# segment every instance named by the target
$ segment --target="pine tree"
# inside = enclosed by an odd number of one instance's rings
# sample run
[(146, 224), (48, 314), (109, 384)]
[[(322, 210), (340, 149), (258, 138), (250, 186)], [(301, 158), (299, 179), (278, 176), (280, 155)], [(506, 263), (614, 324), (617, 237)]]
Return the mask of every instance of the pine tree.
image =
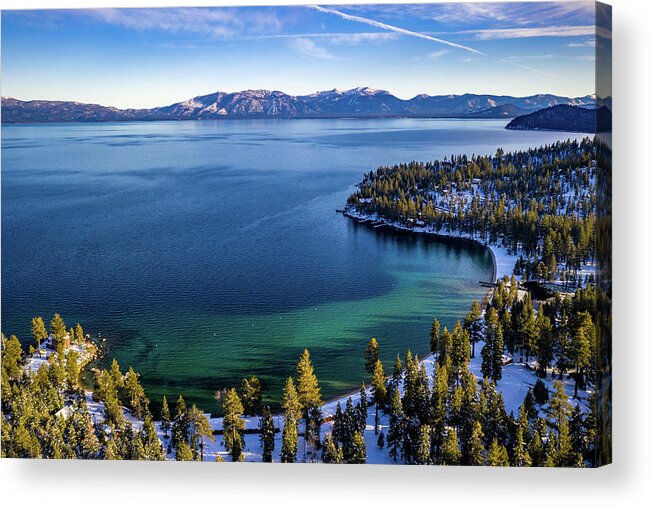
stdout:
[(416, 399), (418, 395), (418, 388), (419, 376), (418, 361), (412, 357), (411, 352), (407, 351), (405, 363), (404, 391), (404, 395), (402, 403), (404, 412), (407, 418), (416, 414)]
[(282, 436), (281, 461), (283, 463), (294, 463), (296, 459), (298, 447), (298, 430), (297, 425), (298, 423), (291, 412), (287, 414), (286, 412)]
[(556, 434), (553, 430), (548, 435), (546, 445), (545, 443), (543, 454), (544, 452), (544, 457), (541, 465), (545, 467), (553, 467), (557, 466), (557, 459), (556, 455), (558, 446)]
[(267, 405), (263, 410), (263, 414), (259, 421), (260, 437), (260, 441), (263, 449), (262, 456), (262, 462), (272, 462), (272, 456), (275, 446), (275, 429), (273, 419), (270, 408)]
[(190, 424), (187, 415), (188, 409), (183, 396), (179, 395), (179, 397), (176, 401), (176, 414), (174, 417), (174, 421), (172, 425), (172, 438), (170, 442), (170, 447), (174, 447), (177, 451), (182, 442), (187, 443), (190, 437)]
[(365, 363), (365, 370), (369, 375), (373, 375), (376, 362), (379, 360), (379, 345), (376, 338), (372, 338), (368, 343), (367, 347), (364, 353)]
[(403, 429), (403, 422), (404, 416), (401, 399), (399, 391), (397, 389), (393, 390), (391, 401), (389, 405), (389, 431), (387, 435), (387, 445), (389, 449), (389, 454), (393, 461), (395, 462), (402, 451)]
[(20, 343), (16, 336), (13, 335), (7, 340), (3, 334), (2, 336), (2, 345), (1, 349), (2, 353), (2, 359), (1, 363), (2, 371), (3, 391), (2, 389), (3, 402), (8, 394), (4, 387), (5, 387), (4, 383), (5, 381), (17, 379), (22, 376), (23, 371), (22, 364), (23, 351)]
[(77, 323), (75, 329), (75, 334), (74, 334), (76, 342), (79, 344), (83, 344), (85, 341), (85, 336), (84, 331), (80, 323)]
[(296, 461), (296, 457), (298, 446), (298, 418), (300, 417), (301, 409), (297, 391), (294, 385), (293, 379), (289, 376), (284, 389), (282, 407), (284, 411), (284, 421), (282, 437), (281, 462), (286, 463), (292, 463)]
[(569, 421), (569, 436), (571, 444), (572, 454), (572, 466), (583, 466), (583, 462), (586, 451), (586, 434), (584, 418), (579, 405), (575, 406)]
[(500, 381), (502, 374), (502, 359), (504, 343), (502, 327), (498, 319), (498, 315), (493, 307), (489, 307), (486, 313), (485, 324), (485, 343), (481, 353), (482, 358), (481, 371), (485, 379), (491, 379), (495, 381)]
[(166, 439), (169, 435), (169, 432), (171, 427), (170, 412), (166, 396), (163, 396), (162, 406), (161, 411), (161, 429)]
[(418, 439), (415, 456), (415, 463), (423, 465), (429, 463), (430, 457), (430, 427), (427, 425), (422, 425), (419, 430)]
[(573, 453), (572, 452), (572, 444), (570, 436), (570, 432), (569, 423), (567, 419), (561, 421), (558, 427), (557, 445), (556, 454), (556, 466), (566, 467), (573, 466), (575, 462)]
[(439, 352), (439, 344), (440, 324), (438, 320), (434, 319), (431, 330), (430, 335), (430, 352), (435, 355)]
[(303, 418), (305, 422), (305, 433), (304, 442), (307, 444), (319, 439), (319, 434), (314, 430), (321, 425), (319, 408), (322, 404), (319, 385), (311, 363), (309, 351), (305, 349), (300, 358), (296, 368), (297, 386), (298, 397), (303, 413)]
[(47, 333), (44, 322), (41, 316), (38, 316), (31, 319), (31, 323), (32, 333), (34, 339), (37, 343), (38, 348), (40, 348), (41, 342), (47, 338)]
[[(350, 457), (346, 462), (350, 464), (362, 464), (366, 463), (366, 445), (365, 441), (361, 432), (357, 431), (353, 435), (351, 442), (351, 446)], [(344, 455), (346, 454), (344, 450)]]
[[(571, 358), (574, 364), (576, 372), (575, 375), (575, 383), (574, 396), (577, 397), (579, 385), (583, 386), (583, 373), (585, 369), (589, 367), (592, 355), (591, 344), (586, 331), (586, 327), (579, 325), (572, 336), (571, 345)], [(586, 314), (588, 319), (590, 319), (589, 314)]]
[(459, 447), (458, 437), (455, 428), (449, 428), (445, 435), (441, 449), (442, 465), (458, 465), (461, 457), (461, 452)]
[(487, 462), (489, 466), (509, 466), (509, 461), (508, 454), (506, 448), (498, 443), (497, 439), (493, 439), (489, 447)]
[(525, 351), (526, 355), (526, 362), (529, 362), (529, 355), (533, 345), (536, 333), (536, 329), (535, 314), (533, 308), (531, 298), (527, 293), (524, 298), (521, 310), (515, 324), (519, 338), (519, 347), (522, 360), (522, 352)]
[(565, 391), (565, 385), (557, 380), (553, 382), (554, 391), (549, 402), (550, 410), (557, 427), (564, 421), (567, 421), (572, 411), (572, 406)]
[(431, 415), (430, 419), (432, 427), (432, 443), (436, 453), (438, 454), (438, 447), (441, 445), (445, 430), (449, 388), (449, 383), (448, 379), (447, 366), (445, 365), (435, 367), (433, 379), (432, 393), (430, 402), (431, 408)]
[(128, 458), (126, 459), (133, 460), (146, 460), (146, 454), (144, 446), (141, 438), (140, 437), (140, 432), (130, 437)]
[(449, 359), (449, 355), (451, 347), (452, 341), (452, 335), (445, 326), (443, 331), (440, 335), (438, 342), (438, 364), (442, 366), (442, 365), (446, 364)]
[(359, 402), (360, 426), (363, 428), (365, 428), (368, 415), (368, 403), (366, 387), (363, 381), (360, 390), (360, 404)]
[(148, 401), (145, 396), (144, 390), (140, 384), (138, 375), (131, 366), (125, 377), (124, 385), (130, 402), (130, 406), (135, 417), (142, 419), (146, 411), (147, 411)]
[(378, 434), (379, 416), (379, 411), (383, 409), (387, 394), (386, 383), (386, 378), (381, 361), (378, 359), (374, 365), (371, 391), (372, 395), (372, 400), (375, 405), (375, 426), (374, 430), (376, 435)]
[(527, 393), (523, 402), (523, 405), (525, 409), (527, 414), (530, 419), (536, 417), (538, 412), (535, 406), (536, 401), (531, 388), (527, 392)]
[(344, 416), (340, 403), (338, 401), (333, 421), (333, 425), (332, 436), (335, 444), (339, 444), (345, 439)]
[(242, 449), (242, 435), (245, 425), (244, 421), (242, 420), (243, 408), (241, 401), (235, 389), (232, 388), (227, 391), (222, 407), (224, 411), (223, 423), (224, 441), (225, 449), (231, 452), (232, 461), (236, 462), (240, 460)]
[(183, 440), (176, 449), (175, 460), (178, 461), (193, 461), (194, 457), (191, 449), (188, 443)]
[(472, 346), (471, 357), (475, 358), (475, 345), (481, 340), (482, 334), (481, 309), (478, 301), (474, 300), (472, 304), (471, 309), (464, 322), (464, 326), (469, 334), (469, 340)]
[(78, 385), (79, 377), (81, 369), (80, 366), (78, 353), (74, 350), (70, 350), (66, 355), (66, 379), (71, 390), (77, 389)]
[(468, 331), (462, 327), (460, 321), (457, 321), (452, 333), (451, 348), (449, 353), (451, 362), (451, 367), (452, 379), (458, 384), (461, 373), (464, 368), (466, 368), (470, 359), (470, 344)]
[(468, 465), (473, 466), (479, 466), (484, 465), (485, 458), (484, 457), (484, 446), (482, 440), (484, 436), (481, 425), (477, 420), (474, 424), (469, 444), (468, 461)]
[(529, 426), (529, 419), (527, 413), (525, 404), (523, 403), (520, 408), (519, 413), (519, 418), (517, 424), (515, 439), (513, 446), (513, 465), (517, 467), (528, 467), (532, 465), (532, 461), (528, 451), (526, 439), (528, 438)]
[(401, 377), (402, 377), (402, 364), (400, 359), (400, 355), (398, 354), (394, 362), (391, 380), (390, 391), (391, 391), (388, 395), (389, 399), (393, 394), (393, 390), (398, 389)]
[(150, 414), (147, 414), (144, 419), (143, 428), (140, 433), (140, 437), (142, 440), (145, 458), (146, 460), (161, 461), (165, 460), (165, 452), (162, 444), (157, 435), (154, 421)]
[(97, 458), (98, 453), (101, 447), (98, 439), (95, 430), (91, 417), (87, 410), (83, 410), (81, 415), (82, 421), (81, 425), (83, 430), (81, 438), (81, 453), (80, 457), (84, 459), (93, 459)]
[(343, 455), (342, 451), (335, 443), (333, 439), (331, 434), (326, 434), (322, 446), (322, 462), (326, 464), (338, 464), (343, 462)]
[(283, 393), (282, 407), (286, 415), (292, 415), (295, 421), (300, 418), (301, 410), (301, 405), (299, 400), (298, 393), (295, 387), (292, 377), (289, 377), (285, 385)]
[(124, 378), (119, 365), (115, 358), (113, 359), (111, 364), (110, 371), (110, 375), (113, 382), (116, 388), (120, 389), (124, 387)]
[(537, 373), (542, 378), (546, 378), (547, 373), (547, 369), (551, 364), (554, 353), (554, 336), (552, 324), (550, 318), (539, 311), (536, 321), (537, 335), (535, 351), (537, 357), (538, 365)]
[(62, 349), (67, 332), (65, 323), (59, 314), (55, 313), (50, 323), (50, 331), (52, 335), (53, 340), (53, 344), (57, 352)]
[(241, 386), (241, 398), (244, 409), (244, 415), (255, 415), (260, 412), (262, 404), (261, 385), (260, 380), (255, 376), (242, 379)]
[(105, 445), (104, 460), (121, 460), (122, 457), (119, 451), (115, 442), (114, 438), (110, 438)]
[(205, 437), (214, 442), (215, 440), (209, 420), (201, 410), (199, 410), (194, 403), (188, 412), (188, 418), (190, 426), (190, 447), (195, 455), (199, 456), (201, 462), (203, 461), (204, 443)]
[(502, 376), (503, 361), (502, 359), (504, 348), (504, 343), (502, 326), (498, 323), (495, 333), (494, 341), (493, 346), (493, 355), (492, 359), (493, 363), (492, 373), (492, 377), (495, 382), (501, 380)]

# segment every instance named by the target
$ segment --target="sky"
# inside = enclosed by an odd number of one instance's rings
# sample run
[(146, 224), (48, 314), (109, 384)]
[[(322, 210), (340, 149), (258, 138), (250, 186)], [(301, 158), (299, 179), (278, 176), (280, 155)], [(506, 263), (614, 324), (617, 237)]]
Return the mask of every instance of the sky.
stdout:
[(432, 95), (474, 93), (526, 96), (545, 92), (574, 97), (594, 93), (595, 53), (594, 2), (537, 2), (533, 3), (465, 3), (207, 8), (113, 9), (2, 11), (2, 95), (23, 99), (71, 100), (127, 108), (162, 106), (217, 91), (233, 92), (248, 89), (272, 89), (298, 96), (335, 88), (346, 89), (361, 86), (384, 89), (405, 100), (421, 93)]

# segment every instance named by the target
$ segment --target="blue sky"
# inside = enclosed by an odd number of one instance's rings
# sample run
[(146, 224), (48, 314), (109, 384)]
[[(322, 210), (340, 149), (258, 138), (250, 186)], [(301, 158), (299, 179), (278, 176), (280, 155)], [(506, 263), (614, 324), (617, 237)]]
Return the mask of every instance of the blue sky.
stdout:
[(228, 92), (246, 89), (276, 89), (292, 94), (307, 94), (319, 90), (364, 86), (385, 89), (404, 99), (419, 94), (484, 93), (524, 96), (543, 92), (576, 97), (594, 92), (594, 2), (552, 2), (548, 3), (494, 3), (322, 6), (148, 9), (110, 9), (2, 12), (2, 95), (25, 99), (73, 100), (122, 107), (147, 107), (163, 105), (219, 90)]

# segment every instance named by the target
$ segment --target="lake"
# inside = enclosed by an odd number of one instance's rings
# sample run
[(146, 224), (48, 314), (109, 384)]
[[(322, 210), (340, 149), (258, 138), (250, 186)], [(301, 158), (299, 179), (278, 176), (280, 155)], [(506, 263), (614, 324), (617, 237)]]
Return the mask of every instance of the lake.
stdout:
[(473, 299), (481, 299), (485, 293), (477, 282), (492, 277), (489, 251), (470, 245), (452, 245), (384, 233), (379, 235), (336, 214), (364, 173), (383, 165), (462, 154), (492, 154), (499, 146), (507, 150), (522, 149), (576, 136), (567, 133), (506, 131), (504, 120), (378, 119), (311, 119), (20, 125), (2, 125), (2, 331), (29, 342), (31, 317), (42, 314), (47, 323), (55, 311), (61, 313), (69, 327), (79, 321), (86, 330), (105, 339), (105, 355), (140, 372), (148, 395), (156, 405), (164, 394), (175, 399), (180, 394), (209, 411), (215, 409), (214, 392), (254, 374), (262, 379), (266, 401), (277, 404), (283, 384), (304, 347), (309, 347), (325, 398), (357, 388), (364, 377), (363, 352), (370, 337), (378, 338), (388, 372), (397, 352), (427, 353), (432, 317), (449, 326), (466, 314)]

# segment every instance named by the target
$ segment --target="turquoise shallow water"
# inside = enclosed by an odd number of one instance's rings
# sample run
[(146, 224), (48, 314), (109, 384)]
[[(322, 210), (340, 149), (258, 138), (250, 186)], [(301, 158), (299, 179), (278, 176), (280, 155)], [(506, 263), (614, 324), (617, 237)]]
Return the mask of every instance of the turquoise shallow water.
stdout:
[(568, 137), (559, 133), (505, 131), (503, 121), (433, 120), (332, 120), (177, 122), (2, 126), (2, 332), (28, 339), (30, 317), (59, 311), (69, 324), (79, 321), (89, 330), (106, 338), (107, 354), (141, 372), (147, 392), (154, 401), (180, 394), (212, 411), (214, 390), (237, 384), (244, 375), (256, 374), (262, 379), (268, 401), (275, 402), (302, 349), (309, 347), (326, 398), (356, 387), (364, 377), (362, 352), (368, 339), (377, 336), (388, 368), (397, 352), (427, 350), (429, 327), (434, 316), (450, 326), (484, 293), (476, 282), (490, 278), (491, 258), (485, 249), (375, 233), (335, 213), (364, 173), (380, 165), (412, 160), (426, 160), (453, 154), (492, 153), (500, 146), (506, 150), (525, 148)]

